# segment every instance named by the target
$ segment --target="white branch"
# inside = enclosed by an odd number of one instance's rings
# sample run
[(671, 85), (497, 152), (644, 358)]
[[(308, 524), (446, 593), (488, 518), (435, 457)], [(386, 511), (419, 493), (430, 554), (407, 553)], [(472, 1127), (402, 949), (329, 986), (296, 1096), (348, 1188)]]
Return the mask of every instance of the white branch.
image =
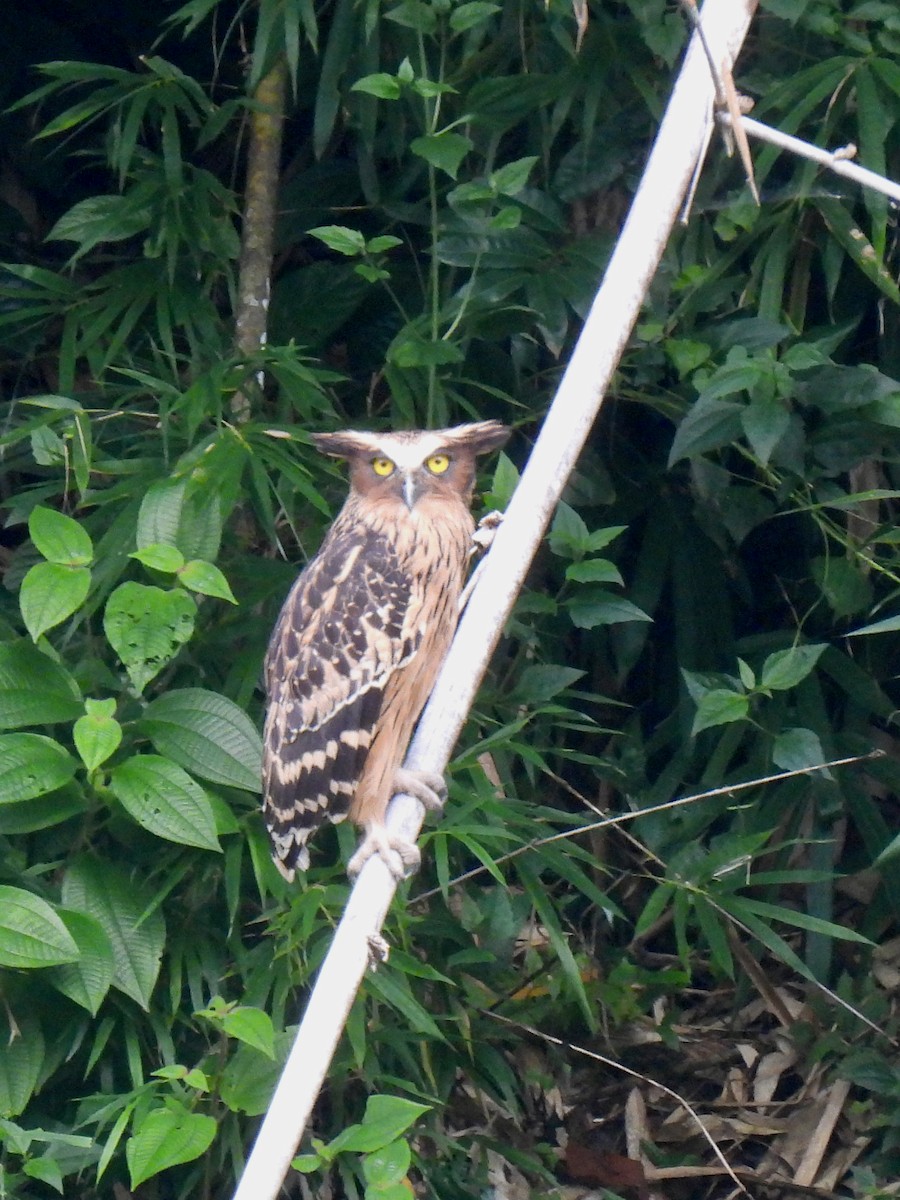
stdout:
[[(840, 148), (834, 151), (829, 151), (790, 135), (786, 134), (748, 117), (742, 117), (742, 123), (746, 132), (750, 136), (818, 163), (838, 174), (864, 186), (881, 192), (900, 204), (900, 188), (899, 184), (853, 162), (848, 155), (848, 148)], [(732, 122), (729, 114), (723, 112), (718, 114), (718, 119), (729, 126)]]
[[(421, 719), (405, 765), (440, 772), (444, 770), (482, 676), (550, 518), (589, 433), (665, 247), (702, 148), (715, 90), (702, 47), (693, 37), (628, 218), (546, 420), (488, 556), (431, 699)], [(315, 984), (304, 1018), (233, 1200), (275, 1200), (302, 1135), (372, 953), (371, 939), (379, 933), (395, 890), (395, 882), (379, 857), (371, 858), (360, 875)], [(748, 29), (757, 0), (706, 0), (702, 21), (716, 61), (734, 61)], [(390, 830), (414, 841), (420, 830), (424, 812), (415, 800), (399, 795), (391, 804), (388, 820)]]

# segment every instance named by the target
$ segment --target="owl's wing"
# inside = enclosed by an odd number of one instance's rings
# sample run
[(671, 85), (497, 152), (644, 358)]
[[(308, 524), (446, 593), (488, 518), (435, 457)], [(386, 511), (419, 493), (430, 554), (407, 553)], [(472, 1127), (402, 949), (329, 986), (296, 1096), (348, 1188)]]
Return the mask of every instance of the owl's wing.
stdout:
[(269, 645), (265, 668), (269, 700), (264, 749), (264, 816), (275, 846), (276, 864), (291, 879), (295, 869), (308, 867), (307, 839), (326, 817), (335, 823), (346, 817), (367, 756), (388, 680), (417, 653), (424, 633), (420, 620), (422, 605), (415, 582), (406, 573), (386, 538), (361, 527), (341, 532), (335, 527), (320, 551), (296, 581), (284, 605)]

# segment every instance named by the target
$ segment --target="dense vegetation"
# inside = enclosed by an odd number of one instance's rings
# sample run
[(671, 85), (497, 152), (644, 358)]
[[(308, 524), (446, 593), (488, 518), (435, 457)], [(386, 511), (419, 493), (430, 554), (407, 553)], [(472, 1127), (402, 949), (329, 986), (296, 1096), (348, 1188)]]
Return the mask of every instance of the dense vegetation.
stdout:
[[(321, 835), (304, 885), (288, 888), (271, 865), (258, 810), (261, 656), (284, 593), (341, 500), (341, 476), (310, 448), (310, 429), (431, 425), (496, 416), (517, 427), (509, 452), (478, 493), (486, 507), (508, 497), (602, 273), (658, 122), (687, 33), (681, 15), (658, 0), (591, 0), (580, 16), (560, 0), (401, 0), (384, 8), (345, 0), (197, 0), (168, 8), (125, 2), (7, 7), (0, 16), (0, 343), (3, 542), (0, 620), (0, 1197), (227, 1197), (345, 898), (350, 829)], [(739, 165), (713, 148), (687, 225), (675, 234), (598, 425), (497, 654), (453, 766), (448, 813), (423, 839), (425, 866), (389, 919), (390, 963), (367, 979), (314, 1124), (323, 1143), (392, 1096), (421, 1104), (410, 1139), (360, 1161), (379, 1139), (357, 1136), (302, 1160), (316, 1195), (409, 1196), (406, 1175), (429, 1197), (556, 1195), (568, 1179), (626, 1192), (624, 1114), (634, 1084), (572, 1049), (550, 1049), (522, 1025), (636, 1067), (718, 1116), (706, 1123), (736, 1167), (784, 1171), (811, 1139), (795, 1122), (823, 1097), (845, 1096), (820, 1185), (834, 1195), (878, 1197), (900, 1174), (900, 1090), (896, 1080), (898, 891), (895, 852), (900, 568), (895, 513), (900, 409), (896, 216), (885, 200), (767, 148), (754, 150), (762, 207), (748, 197)], [(866, 167), (900, 175), (900, 19), (891, 0), (764, 0), (738, 67), (759, 119), (828, 147), (855, 143)], [(239, 353), (234, 332), (250, 99), (283, 63), (288, 77), (268, 343)], [(644, 1086), (644, 1153), (671, 1172), (671, 1195), (730, 1195), (731, 1181), (679, 1178), (711, 1150), (671, 1095)], [(595, 828), (607, 813), (633, 813), (627, 825)], [(664, 802), (700, 792), (705, 798), (662, 812)], [(393, 1139), (406, 1123), (392, 1108), (385, 1126)], [(863, 760), (803, 774), (825, 760)], [(767, 1061), (770, 1090), (751, 1076)]]

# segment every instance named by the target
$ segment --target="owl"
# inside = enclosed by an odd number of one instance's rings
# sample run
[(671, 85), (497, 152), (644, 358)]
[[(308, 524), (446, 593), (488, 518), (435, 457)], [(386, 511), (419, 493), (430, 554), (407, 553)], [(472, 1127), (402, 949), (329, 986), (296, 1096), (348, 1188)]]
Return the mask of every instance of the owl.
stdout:
[(335, 824), (349, 817), (365, 834), (348, 867), (352, 876), (376, 853), (399, 879), (419, 865), (417, 846), (389, 834), (384, 824), (388, 802), (397, 791), (413, 795), (427, 808), (441, 807), (446, 788), (441, 776), (401, 768), (407, 745), (453, 636), (475, 528), (470, 509), (477, 457), (503, 445), (510, 430), (493, 420), (439, 430), (382, 434), (348, 431), (312, 435), (318, 450), (349, 462), (350, 492), (319, 551), (298, 577), (283, 606), (270, 641), (265, 666), (268, 705), (264, 735), (264, 816), (272, 841), (274, 862), (289, 881), (309, 864), (308, 839), (326, 818)]

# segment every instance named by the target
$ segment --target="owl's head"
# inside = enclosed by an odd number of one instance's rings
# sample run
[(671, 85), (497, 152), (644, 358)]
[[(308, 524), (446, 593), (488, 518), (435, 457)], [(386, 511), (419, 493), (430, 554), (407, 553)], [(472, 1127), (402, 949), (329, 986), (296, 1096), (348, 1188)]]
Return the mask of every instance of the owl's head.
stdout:
[(476, 458), (503, 445), (509, 436), (509, 428), (496, 421), (491, 420), (431, 431), (417, 430), (383, 434), (351, 430), (311, 435), (315, 444), (324, 454), (348, 460), (352, 491), (369, 499), (397, 498), (411, 511), (425, 497), (470, 499), (475, 476)]

